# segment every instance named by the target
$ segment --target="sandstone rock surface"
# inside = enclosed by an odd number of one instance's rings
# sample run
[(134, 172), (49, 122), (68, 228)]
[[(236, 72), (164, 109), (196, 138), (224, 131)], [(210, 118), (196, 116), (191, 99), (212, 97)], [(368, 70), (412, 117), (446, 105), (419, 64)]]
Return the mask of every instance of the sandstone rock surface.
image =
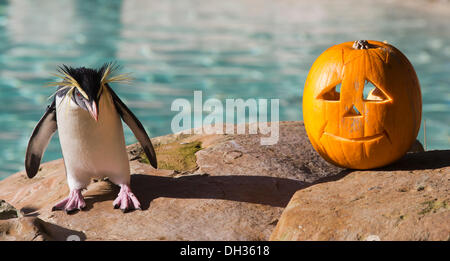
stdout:
[[(69, 194), (65, 174), (64, 162), (60, 160), (44, 163), (34, 179), (28, 179), (23, 171), (0, 181), (0, 198), (13, 206), (19, 214), (0, 221), (0, 240), (212, 240), (268, 240), (272, 234), (272, 239), (294, 240), (303, 239), (362, 239), (370, 233), (377, 233), (382, 239), (395, 238), (394, 234), (416, 225), (416, 234), (404, 234), (404, 239), (441, 239), (444, 232), (430, 229), (432, 224), (443, 229), (449, 222), (442, 219), (447, 217), (448, 183), (442, 176), (448, 175), (449, 151), (427, 152), (411, 154), (396, 164), (384, 169), (365, 172), (352, 172), (328, 164), (315, 152), (309, 142), (302, 122), (281, 122), (279, 143), (271, 146), (260, 146), (261, 135), (172, 134), (152, 139), (158, 158), (158, 165), (167, 168), (155, 170), (147, 164), (139, 145), (128, 146), (131, 171), (131, 187), (142, 204), (143, 210), (124, 214), (119, 210), (113, 209), (112, 203), (118, 192), (119, 188), (106, 180), (94, 180), (83, 193), (88, 207), (84, 210), (71, 215), (60, 211), (52, 212), (51, 207)], [(332, 216), (329, 221), (329, 237), (323, 236), (323, 226), (314, 226), (314, 219), (305, 214), (309, 225), (318, 231), (309, 237), (285, 236), (283, 229), (297, 223), (284, 221), (287, 212), (280, 217), (293, 195), (317, 190), (324, 186), (329, 187), (312, 198), (317, 206), (313, 215), (324, 218), (330, 214), (330, 204), (347, 216)], [(368, 213), (374, 213), (374, 207), (383, 206), (383, 214), (404, 218), (391, 238), (380, 230), (371, 230), (373, 223), (358, 221), (372, 218)], [(355, 201), (364, 203), (364, 208), (356, 206), (347, 210), (348, 202), (339, 198), (365, 196)], [(347, 234), (341, 231), (352, 229), (352, 223), (346, 222), (347, 218), (352, 218), (361, 229)], [(401, 205), (398, 196), (411, 194), (407, 201), (412, 205)], [(412, 215), (415, 210), (431, 209), (425, 214)], [(372, 222), (381, 222), (379, 226), (383, 228), (392, 221), (382, 223), (378, 217)], [(408, 192), (397, 192), (399, 184), (403, 185)], [(354, 176), (355, 182), (345, 183)], [(388, 200), (396, 203), (389, 207)], [(294, 219), (297, 214), (293, 214), (288, 220)], [(418, 186), (424, 186), (418, 191), (414, 191)], [(337, 221), (342, 227), (333, 226)], [(332, 233), (336, 227), (338, 232)]]

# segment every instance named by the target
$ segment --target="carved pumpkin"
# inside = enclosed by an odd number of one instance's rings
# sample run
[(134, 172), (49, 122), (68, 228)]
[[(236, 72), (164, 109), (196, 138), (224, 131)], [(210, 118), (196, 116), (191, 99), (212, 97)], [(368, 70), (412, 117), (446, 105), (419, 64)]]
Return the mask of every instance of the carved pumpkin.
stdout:
[(422, 106), (420, 86), (414, 68), (405, 56), (397, 48), (382, 42), (361, 40), (353, 42), (348, 42), (333, 46), (320, 55), (313, 65), (307, 77), (303, 94), (303, 114), (305, 127), (309, 138), (316, 151), (329, 162), (339, 166), (357, 169), (365, 169), (383, 166), (398, 160), (406, 153), (415, 140), (420, 127)]

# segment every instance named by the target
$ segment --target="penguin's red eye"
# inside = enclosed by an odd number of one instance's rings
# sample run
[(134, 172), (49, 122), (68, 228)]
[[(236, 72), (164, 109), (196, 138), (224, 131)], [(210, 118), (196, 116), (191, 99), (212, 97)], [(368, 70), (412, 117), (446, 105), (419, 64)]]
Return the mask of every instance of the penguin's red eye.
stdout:
[(82, 95), (79, 93), (77, 93), (77, 96), (80, 97)]

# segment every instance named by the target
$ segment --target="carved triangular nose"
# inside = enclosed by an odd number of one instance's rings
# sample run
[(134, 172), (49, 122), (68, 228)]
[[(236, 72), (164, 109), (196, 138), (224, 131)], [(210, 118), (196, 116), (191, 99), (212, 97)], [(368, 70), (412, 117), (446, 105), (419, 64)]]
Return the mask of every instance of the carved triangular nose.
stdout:
[(361, 114), (355, 106), (354, 104), (344, 115), (344, 117), (352, 117), (361, 116)]

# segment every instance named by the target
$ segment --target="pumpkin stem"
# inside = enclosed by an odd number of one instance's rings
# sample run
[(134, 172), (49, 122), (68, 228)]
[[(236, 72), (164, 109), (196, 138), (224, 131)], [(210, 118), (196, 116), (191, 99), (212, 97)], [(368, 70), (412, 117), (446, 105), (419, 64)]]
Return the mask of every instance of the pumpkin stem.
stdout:
[(354, 49), (358, 50), (365, 49), (369, 49), (370, 47), (370, 45), (367, 40), (358, 40), (354, 42), (353, 47)]

